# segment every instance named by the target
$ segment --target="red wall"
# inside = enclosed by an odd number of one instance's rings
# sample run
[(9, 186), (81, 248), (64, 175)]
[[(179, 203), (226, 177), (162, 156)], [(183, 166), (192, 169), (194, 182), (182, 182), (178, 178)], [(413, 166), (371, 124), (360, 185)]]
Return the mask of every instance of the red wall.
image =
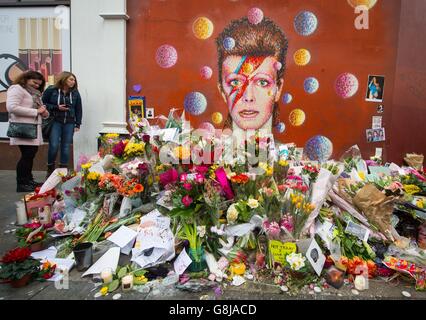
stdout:
[[(192, 91), (200, 91), (206, 96), (208, 103), (207, 111), (198, 117), (190, 116), (194, 126), (205, 121), (211, 121), (211, 114), (218, 110), (226, 117), (227, 109), (217, 89), (217, 55), (214, 41), (216, 37), (230, 21), (245, 16), (250, 8), (258, 7), (281, 27), (289, 40), (287, 67), (283, 92), (291, 92), (294, 101), (289, 105), (280, 104), (281, 120), (286, 124), (286, 131), (282, 134), (275, 132), (276, 138), (284, 142), (295, 142), (302, 147), (310, 137), (319, 134), (329, 137), (334, 146), (333, 158), (338, 158), (348, 147), (359, 144), (365, 159), (373, 155), (376, 147), (382, 147), (386, 158), (399, 160), (400, 142), (393, 148), (389, 148), (397, 132), (392, 124), (395, 72), (397, 57), (401, 0), (380, 1), (369, 11), (369, 30), (358, 30), (353, 26), (356, 15), (353, 8), (345, 0), (307, 0), (301, 1), (279, 0), (246, 1), (216, 0), (205, 1), (193, 0), (128, 0), (128, 11), (130, 18), (127, 31), (127, 95), (135, 95), (132, 89), (133, 84), (142, 84), (141, 94), (146, 96), (147, 107), (154, 107), (156, 115), (163, 114), (167, 116), (170, 107), (182, 108), (185, 95)], [(377, 115), (376, 108), (380, 103), (365, 102), (368, 74), (385, 75), (383, 124), (386, 129), (386, 142), (366, 143), (365, 129), (371, 128), (372, 116)], [(316, 14), (319, 21), (317, 32), (308, 37), (303, 37), (294, 32), (293, 19), (301, 10), (309, 10)], [(344, 100), (335, 94), (334, 85), (337, 76), (344, 72), (354, 73), (359, 81), (359, 89), (354, 97)], [(163, 44), (173, 45), (178, 51), (178, 63), (170, 69), (160, 69), (155, 60), (156, 49)], [(192, 23), (199, 16), (208, 17), (214, 24), (213, 36), (206, 40), (199, 40), (192, 34)], [(295, 66), (292, 53), (301, 48), (309, 49), (312, 56), (310, 64), (304, 67)], [(306, 114), (306, 121), (301, 127), (292, 127), (287, 118), (293, 108), (302, 108)], [(310, 76), (316, 77), (321, 85), (316, 94), (309, 95), (303, 91), (303, 80)], [(209, 66), (215, 71), (211, 80), (201, 80), (198, 70), (205, 65)]]

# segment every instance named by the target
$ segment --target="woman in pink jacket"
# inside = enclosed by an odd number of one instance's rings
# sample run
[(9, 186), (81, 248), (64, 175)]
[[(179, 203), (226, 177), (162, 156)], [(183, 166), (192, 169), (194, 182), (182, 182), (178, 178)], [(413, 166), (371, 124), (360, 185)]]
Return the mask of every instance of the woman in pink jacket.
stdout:
[(35, 182), (32, 174), (33, 160), (38, 150), (38, 146), (43, 143), (42, 133), (41, 128), (42, 118), (46, 118), (50, 115), (41, 100), (41, 95), (45, 85), (45, 81), (44, 77), (41, 73), (34, 71), (28, 71), (23, 73), (14, 81), (14, 85), (10, 86), (7, 92), (6, 106), (9, 113), (9, 121), (17, 123), (30, 123), (37, 124), (37, 139), (10, 138), (10, 145), (17, 145), (21, 153), (21, 157), (17, 164), (16, 170), (17, 178), (17, 192), (32, 192), (40, 183)]

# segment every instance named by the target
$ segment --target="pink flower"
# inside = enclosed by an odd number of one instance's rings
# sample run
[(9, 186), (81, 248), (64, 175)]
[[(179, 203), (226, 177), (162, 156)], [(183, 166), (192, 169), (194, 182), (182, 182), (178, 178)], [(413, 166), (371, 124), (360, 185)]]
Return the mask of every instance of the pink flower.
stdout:
[(286, 215), (280, 220), (280, 224), (281, 228), (284, 228), (290, 232), (294, 231), (293, 230), (294, 225), (293, 224), (293, 217), (290, 215)]
[(209, 167), (204, 165), (199, 165), (194, 167), (195, 171), (196, 172), (204, 176), (208, 171), (209, 169)]
[(195, 179), (196, 183), (199, 183), (200, 184), (204, 182), (204, 178), (203, 175), (202, 175), (198, 173), (197, 172)]
[(193, 199), (188, 195), (184, 196), (182, 199), (182, 203), (186, 206), (184, 207), (188, 207), (193, 203)]
[(192, 189), (192, 185), (189, 183), (184, 183), (183, 186), (187, 191), (190, 191)]
[(188, 177), (187, 173), (182, 173), (180, 176), (180, 180), (181, 182), (185, 182), (187, 179), (187, 175)]
[(402, 187), (402, 184), (396, 181), (392, 182), (388, 188), (390, 190), (393, 192), (394, 192), (399, 189), (402, 189), (403, 185)]
[(281, 231), (280, 227), (277, 222), (265, 222), (264, 225), (264, 227), (269, 236), (273, 238), (277, 238), (279, 235)]
[(178, 173), (176, 169), (173, 168), (161, 174), (160, 175), (160, 183), (164, 186), (168, 185), (166, 184), (175, 183), (178, 179)]

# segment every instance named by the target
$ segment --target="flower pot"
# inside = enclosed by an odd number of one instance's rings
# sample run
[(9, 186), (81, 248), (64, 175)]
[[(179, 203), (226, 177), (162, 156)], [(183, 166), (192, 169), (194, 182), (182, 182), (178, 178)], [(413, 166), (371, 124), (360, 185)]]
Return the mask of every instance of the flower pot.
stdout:
[(27, 285), (31, 279), (32, 274), (28, 274), (17, 280), (12, 280), (10, 283), (11, 287), (15, 288), (19, 288), (23, 287)]
[(193, 262), (189, 265), (188, 270), (191, 272), (199, 272), (204, 270), (207, 266), (205, 259), (204, 250), (203, 246), (195, 249), (189, 248), (189, 256)]
[(31, 252), (36, 252), (40, 251), (44, 249), (44, 245), (42, 241), (41, 241), (39, 242), (38, 242), (31, 244), (29, 248), (30, 248)]

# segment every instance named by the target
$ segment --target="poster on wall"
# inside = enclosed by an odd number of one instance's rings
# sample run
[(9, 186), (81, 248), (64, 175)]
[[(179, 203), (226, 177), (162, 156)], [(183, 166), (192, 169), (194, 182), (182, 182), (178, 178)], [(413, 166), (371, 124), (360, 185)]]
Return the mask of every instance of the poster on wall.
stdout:
[(130, 96), (128, 100), (129, 112), (129, 118), (131, 123), (135, 123), (139, 122), (142, 118), (146, 118), (146, 112), (145, 97), (141, 96)]
[(382, 102), (383, 100), (384, 88), (385, 78), (384, 76), (370, 75), (368, 78), (367, 90), (366, 97), (366, 101), (373, 102)]
[[(63, 7), (59, 10), (53, 7), (27, 8), (0, 8), (0, 41), (1, 45), (0, 52), (0, 138), (7, 138), (6, 133), (8, 126), (8, 114), (6, 108), (6, 93), (16, 77), (23, 72), (27, 70), (33, 70), (38, 71), (44, 75), (47, 85), (51, 85), (55, 83), (55, 77), (65, 70), (70, 70), (70, 42), (69, 11), (67, 7)], [(60, 24), (58, 21), (60, 17)]]

